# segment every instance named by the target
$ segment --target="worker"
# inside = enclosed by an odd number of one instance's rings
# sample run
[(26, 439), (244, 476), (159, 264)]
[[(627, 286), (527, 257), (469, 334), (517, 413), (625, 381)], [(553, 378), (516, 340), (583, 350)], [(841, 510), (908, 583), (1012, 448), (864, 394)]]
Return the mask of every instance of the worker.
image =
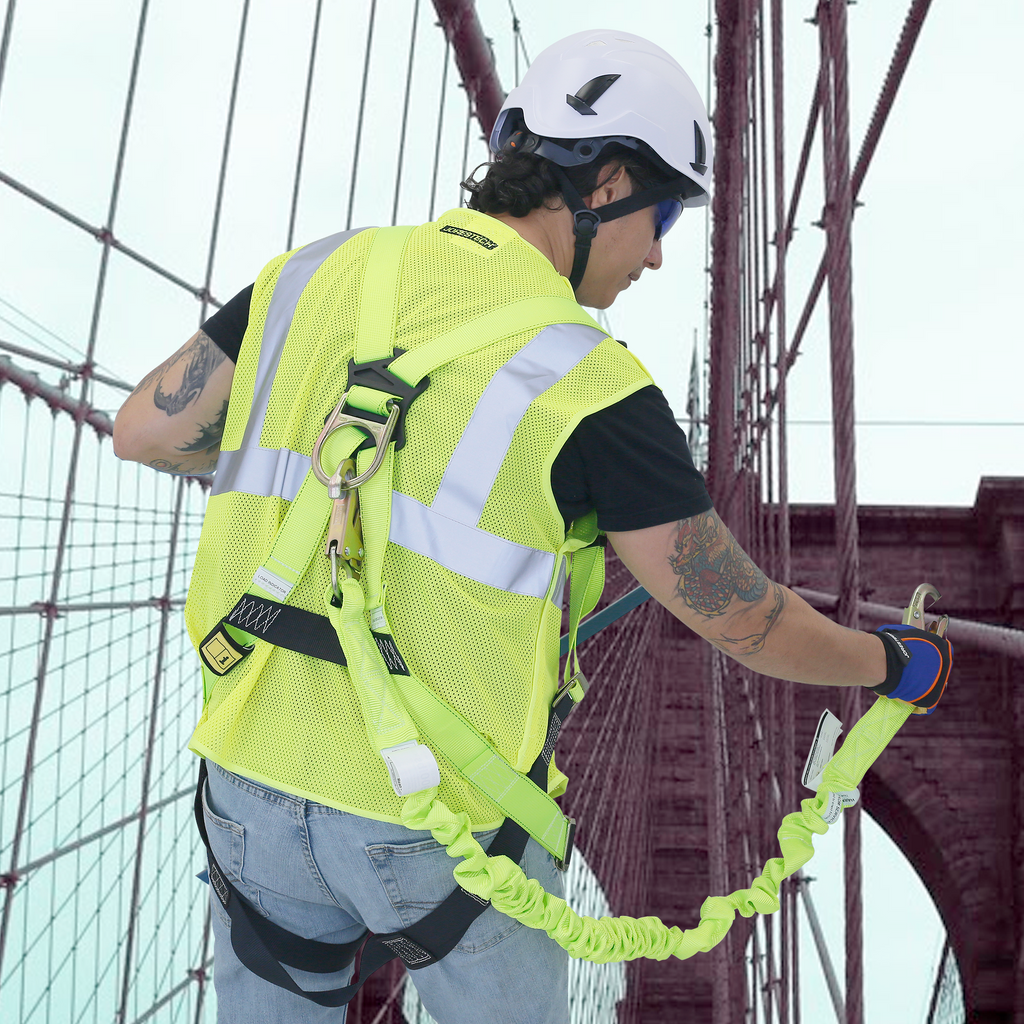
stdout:
[[(558, 41), (538, 56), (499, 114), (491, 139), (494, 160), (467, 180), (468, 204), (418, 228), (345, 231), (277, 257), (133, 392), (118, 414), (113, 440), (116, 454), (172, 474), (215, 474), (186, 608), (187, 625), (204, 664), (204, 707), (189, 748), (204, 758), (198, 816), (209, 850), (219, 1022), (344, 1021), (346, 1002), (367, 973), (369, 941), (404, 959), (425, 1007), (439, 1024), (567, 1024), (567, 957), (557, 943), (454, 886), (450, 853), (429, 831), (411, 831), (401, 822), (411, 794), (425, 794), (490, 850), (497, 843), (550, 893), (562, 894), (573, 829), (558, 813), (553, 838), (502, 803), (505, 781), (539, 814), (567, 787), (550, 750), (564, 714), (583, 694), (574, 661), (559, 687), (558, 644), (566, 570), (574, 587), (590, 573), (603, 539), (654, 597), (698, 634), (755, 672), (804, 683), (869, 687), (933, 710), (948, 677), (949, 651), (935, 635), (894, 626), (876, 635), (839, 627), (758, 568), (721, 522), (666, 400), (633, 353), (601, 331), (580, 306), (602, 309), (662, 264), (664, 238), (685, 211), (707, 204), (712, 171), (711, 133), (704, 103), (683, 68), (659, 46), (627, 32), (591, 30)], [(447, 731), (454, 730), (486, 755), (467, 768)]]

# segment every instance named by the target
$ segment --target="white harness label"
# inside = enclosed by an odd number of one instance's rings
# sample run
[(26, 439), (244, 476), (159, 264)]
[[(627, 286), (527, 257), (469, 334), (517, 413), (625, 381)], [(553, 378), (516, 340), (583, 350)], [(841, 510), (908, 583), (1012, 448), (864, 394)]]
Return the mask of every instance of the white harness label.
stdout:
[(253, 583), (279, 600), (284, 601), (293, 587), (292, 584), (261, 566), (254, 574)]
[(843, 810), (857, 803), (859, 796), (859, 790), (852, 791), (830, 792), (828, 803), (822, 814), (823, 820), (829, 825), (834, 824), (839, 818)]
[(380, 751), (388, 770), (392, 786), (397, 796), (402, 797), (439, 785), (440, 781), (439, 770), (436, 759), (429, 747), (412, 740)]

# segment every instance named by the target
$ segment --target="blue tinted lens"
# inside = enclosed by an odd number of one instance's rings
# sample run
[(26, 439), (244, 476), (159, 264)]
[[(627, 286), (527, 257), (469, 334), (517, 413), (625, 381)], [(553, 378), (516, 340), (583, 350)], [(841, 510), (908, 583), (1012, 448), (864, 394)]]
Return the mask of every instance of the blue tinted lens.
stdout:
[(684, 209), (681, 200), (673, 198), (656, 203), (657, 221), (655, 239), (660, 240), (676, 222)]

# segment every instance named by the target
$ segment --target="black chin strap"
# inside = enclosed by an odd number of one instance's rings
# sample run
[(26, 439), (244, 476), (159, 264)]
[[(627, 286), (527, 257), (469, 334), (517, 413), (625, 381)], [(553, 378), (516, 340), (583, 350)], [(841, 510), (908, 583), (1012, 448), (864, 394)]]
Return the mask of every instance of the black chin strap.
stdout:
[(610, 221), (682, 194), (690, 180), (683, 175), (664, 184), (637, 192), (600, 208), (600, 212), (589, 209), (561, 166), (551, 163), (552, 169), (559, 180), (566, 205), (573, 215), (575, 242), (574, 259), (569, 281), (575, 293), (583, 279), (589, 259), (591, 243), (597, 233), (600, 223)]
[(602, 215), (586, 207), (578, 191), (560, 166), (552, 163), (552, 168), (560, 182), (565, 203), (573, 216), (575, 241), (574, 260), (569, 279), (570, 285), (575, 293), (581, 283), (588, 263), (591, 243), (602, 220)]

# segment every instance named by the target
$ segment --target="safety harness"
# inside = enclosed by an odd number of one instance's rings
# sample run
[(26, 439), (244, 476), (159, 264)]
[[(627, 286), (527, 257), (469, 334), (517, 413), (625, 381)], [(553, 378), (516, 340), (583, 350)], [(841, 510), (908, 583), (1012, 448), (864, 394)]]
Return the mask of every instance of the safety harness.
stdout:
[[(313, 448), (311, 466), (249, 588), (199, 645), (206, 699), (219, 679), (251, 657), (250, 670), (260, 671), (276, 645), (347, 667), (357, 693), (369, 741), (382, 757), (397, 796), (435, 790), (441, 779), (434, 752), (419, 739), (425, 736), (455, 770), (497, 805), (505, 819), (489, 850), (517, 864), (531, 835), (566, 869), (571, 856), (575, 826), (547, 793), (548, 769), (561, 727), (586, 691), (574, 643), (580, 619), (594, 609), (604, 585), (604, 554), (594, 512), (573, 524), (557, 554), (549, 595), (554, 598), (563, 559), (570, 559), (569, 651), (563, 681), (550, 706), (544, 746), (529, 772), (518, 773), (468, 721), (413, 675), (388, 628), (381, 577), (391, 509), (394, 450), (402, 446), (406, 413), (433, 371), (502, 337), (555, 323), (593, 323), (573, 300), (552, 297), (529, 299), (497, 309), (408, 353), (393, 348), (399, 266), (412, 228), (378, 229), (363, 279), (364, 301), (346, 391), (330, 415)], [(282, 930), (255, 912), (224, 875), (210, 849), (203, 818), (202, 795), (207, 773), (203, 760), (195, 804), (197, 822), (209, 855), (209, 881), (232, 921), (232, 945), (242, 964), (264, 979), (329, 1007), (346, 1004), (373, 970), (399, 955), (410, 970), (442, 960), (489, 903), (459, 888), (413, 927), (388, 935), (367, 935), (343, 946), (315, 942)], [(321, 615), (289, 605), (289, 597), (321, 550), (330, 559), (332, 586)], [(303, 993), (280, 964), (318, 973), (343, 971), (361, 949), (359, 979), (343, 989)], [(309, 543), (322, 535), (327, 523), (326, 546)]]
[[(561, 727), (586, 690), (576, 651), (580, 620), (595, 608), (604, 583), (604, 562), (594, 513), (573, 524), (558, 552), (547, 598), (554, 596), (564, 559), (570, 559), (570, 618), (564, 679), (552, 702), (545, 745), (528, 774), (518, 773), (470, 723), (411, 672), (388, 628), (381, 575), (391, 512), (393, 459), (408, 408), (435, 369), (504, 335), (554, 323), (590, 322), (571, 299), (530, 299), (499, 309), (407, 353), (392, 351), (398, 271), (411, 228), (378, 230), (364, 277), (364, 293), (374, 300), (362, 304), (348, 386), (316, 442), (311, 467), (249, 589), (200, 644), (206, 698), (220, 677), (251, 657), (260, 671), (276, 645), (347, 667), (358, 695), (368, 739), (386, 763), (394, 790), (402, 799), (402, 823), (412, 830), (428, 830), (459, 862), (452, 871), (458, 886), (434, 911), (401, 932), (364, 935), (346, 944), (326, 944), (290, 933), (262, 917), (229, 882), (210, 850), (203, 813), (206, 766), (202, 761), (195, 804), (197, 824), (209, 854), (209, 880), (231, 921), (231, 944), (241, 963), (264, 980), (325, 1006), (345, 1005), (375, 970), (397, 956), (412, 971), (436, 963), (451, 951), (477, 916), (490, 906), (531, 927), (542, 929), (573, 956), (599, 962), (690, 956), (718, 944), (738, 913), (746, 917), (779, 909), (779, 884), (813, 856), (812, 834), (824, 834), (854, 800), (863, 775), (911, 713), (911, 705), (880, 696), (814, 778), (817, 794), (784, 818), (778, 834), (782, 857), (771, 859), (749, 889), (706, 899), (698, 926), (685, 932), (653, 918), (583, 918), (524, 874), (518, 863), (531, 835), (565, 868), (571, 855), (574, 825), (546, 792), (548, 767)], [(500, 808), (505, 820), (486, 853), (471, 832), (466, 813), (453, 814), (438, 797), (439, 770), (431, 747)], [(320, 549), (309, 541), (324, 534), (333, 577), (323, 616), (289, 606), (287, 599)], [(349, 985), (329, 991), (303, 991), (282, 966), (317, 973), (345, 971), (359, 955), (356, 977)], [(382, 319), (363, 309), (373, 305), (390, 313)]]

